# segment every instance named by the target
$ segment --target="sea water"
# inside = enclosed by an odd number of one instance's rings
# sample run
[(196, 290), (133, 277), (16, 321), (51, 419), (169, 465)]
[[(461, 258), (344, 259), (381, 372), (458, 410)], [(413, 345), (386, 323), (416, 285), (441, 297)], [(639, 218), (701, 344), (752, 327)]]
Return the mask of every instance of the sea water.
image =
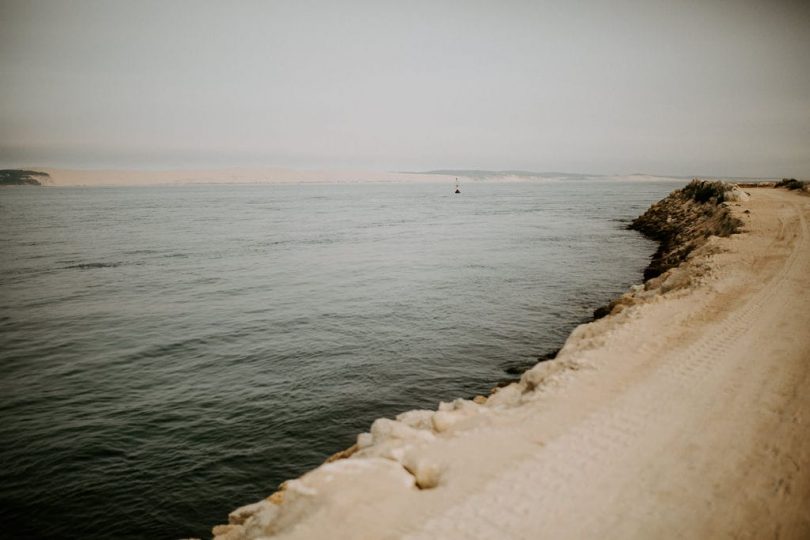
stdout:
[(456, 196), (446, 184), (375, 184), (239, 186), (227, 185), (124, 188), (5, 188), (0, 193), (0, 516), (3, 532), (17, 538), (172, 538), (208, 535), (212, 524), (226, 521), (227, 511), (270, 495), (281, 481), (296, 477), (352, 443), (377, 418), (416, 408), (435, 408), (439, 401), (485, 394), (508, 373), (561, 346), (573, 327), (589, 318), (593, 310), (639, 281), (655, 244), (626, 229), (626, 223), (678, 185), (671, 183), (597, 181), (469, 183)]

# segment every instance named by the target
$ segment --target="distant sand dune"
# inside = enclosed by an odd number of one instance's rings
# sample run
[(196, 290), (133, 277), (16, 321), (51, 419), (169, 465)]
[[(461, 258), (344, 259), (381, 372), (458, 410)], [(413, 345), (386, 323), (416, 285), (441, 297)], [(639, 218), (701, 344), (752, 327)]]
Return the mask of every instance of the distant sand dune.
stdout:
[(241, 168), (194, 170), (88, 170), (46, 168), (34, 168), (47, 173), (51, 178), (44, 184), (56, 186), (135, 186), (213, 184), (280, 184), (321, 183), (417, 182), (441, 182), (452, 184), (457, 178), (464, 182), (484, 181), (489, 182), (554, 181), (591, 178), (618, 181), (651, 181), (684, 180), (665, 176), (641, 175), (590, 176), (577, 174), (480, 171), (443, 171), (419, 173), (374, 171), (328, 170), (300, 170), (277, 168), (265, 168), (259, 169)]
[(131, 170), (80, 170), (41, 168), (52, 177), (48, 185), (65, 186), (115, 186), (209, 184), (264, 184), (287, 183), (342, 183), (365, 182), (451, 182), (455, 179), (449, 176), (426, 174), (363, 171), (307, 171), (287, 169), (249, 169), (241, 168), (206, 170), (165, 170), (161, 171)]

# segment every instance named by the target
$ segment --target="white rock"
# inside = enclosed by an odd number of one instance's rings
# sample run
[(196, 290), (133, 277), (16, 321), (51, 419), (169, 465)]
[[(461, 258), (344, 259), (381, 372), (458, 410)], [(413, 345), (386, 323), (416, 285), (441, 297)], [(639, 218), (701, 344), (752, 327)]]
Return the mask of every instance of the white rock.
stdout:
[(673, 290), (681, 289), (688, 286), (691, 281), (691, 277), (688, 271), (680, 268), (676, 268), (669, 271), (667, 277), (662, 283), (660, 289), (663, 294)]
[[(307, 484), (300, 479), (287, 481), (287, 488), (286, 490), (287, 494), (294, 494), (312, 497), (317, 496), (317, 490)], [(328, 465), (325, 465), (315, 470), (325, 470)]]
[(488, 398), (486, 406), (490, 408), (511, 407), (519, 404), (522, 393), (522, 391), (519, 385), (514, 383), (501, 388)]
[(374, 421), (371, 427), (371, 434), (375, 445), (390, 439), (397, 439), (405, 441), (415, 441), (428, 442), (434, 440), (435, 436), (431, 433), (427, 431), (411, 427), (401, 422), (384, 418), (381, 418)]
[(737, 202), (746, 201), (750, 200), (750, 195), (737, 186), (735, 185), (729, 190), (724, 193), (724, 199), (727, 201), (733, 201)]
[(440, 411), (450, 411), (454, 410), (454, 407), (453, 402), (442, 402), (444, 401), (440, 402), (437, 410)]
[(241, 525), (249, 518), (264, 508), (265, 506), (271, 504), (263, 499), (262, 501), (242, 506), (231, 512), (228, 516), (229, 520), (229, 524), (236, 525)]
[(390, 449), (387, 457), (395, 461), (402, 463), (404, 459), (406, 451), (410, 448), (410, 444), (405, 446), (400, 446)]
[(412, 410), (400, 414), (396, 416), (396, 420), (415, 429), (421, 429), (428, 430), (432, 429), (431, 418), (435, 411), (427, 410)]
[(214, 540), (240, 540), (244, 538), (244, 530), (242, 525), (234, 525), (230, 524), (228, 525), (217, 525), (212, 530)]
[(435, 462), (425, 457), (416, 457), (412, 455), (408, 456), (403, 464), (408, 471), (414, 476), (417, 486), (421, 489), (429, 489), (438, 485), (442, 468)]
[(448, 429), (460, 419), (460, 415), (452, 411), (440, 410), (434, 413), (432, 417), (432, 425), (434, 430), (440, 433), (445, 431)]
[(557, 360), (539, 363), (529, 370), (525, 372), (521, 378), (521, 382), (525, 384), (528, 389), (532, 390), (543, 385), (553, 376), (566, 368), (568, 365), (559, 359)]
[(256, 538), (260, 537), (265, 533), (272, 531), (274, 522), (279, 514), (280, 510), (279, 506), (266, 501), (262, 501), (266, 503), (244, 523), (245, 538)]
[(357, 437), (357, 445), (358, 449), (364, 449), (372, 446), (373, 442), (373, 436), (369, 433), (360, 433)]
[(473, 401), (459, 398), (452, 402), (453, 410), (462, 412), (470, 416), (478, 413), (480, 408), (478, 404)]

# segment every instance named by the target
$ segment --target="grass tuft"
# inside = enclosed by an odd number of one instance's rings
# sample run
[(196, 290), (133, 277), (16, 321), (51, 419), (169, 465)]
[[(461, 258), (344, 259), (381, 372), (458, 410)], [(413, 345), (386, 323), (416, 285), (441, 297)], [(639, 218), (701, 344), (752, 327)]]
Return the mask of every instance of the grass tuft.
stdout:
[(785, 188), (789, 190), (803, 190), (807, 184), (806, 182), (798, 180), (794, 178), (784, 178), (774, 186), (780, 188)]
[(716, 181), (708, 181), (697, 179), (693, 179), (690, 183), (681, 190), (682, 194), (686, 197), (700, 203), (714, 202), (716, 204), (723, 202), (725, 197), (724, 193), (732, 188), (724, 182)]

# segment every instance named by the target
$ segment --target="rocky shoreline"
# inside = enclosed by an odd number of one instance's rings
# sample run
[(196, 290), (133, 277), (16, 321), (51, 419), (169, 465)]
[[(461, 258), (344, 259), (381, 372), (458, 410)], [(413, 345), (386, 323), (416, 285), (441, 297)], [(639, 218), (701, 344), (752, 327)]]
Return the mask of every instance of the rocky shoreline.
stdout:
[(312, 515), (338, 515), (341, 510), (341, 491), (350, 486), (362, 486), (371, 498), (384, 498), (390, 490), (401, 489), (430, 490), (442, 483), (445, 467), (432, 450), (437, 440), (486, 423), (492, 416), (535, 400), (546, 387), (552, 387), (583, 367), (581, 357), (601, 344), (603, 335), (612, 331), (615, 319), (628, 307), (654, 301), (659, 295), (694, 285), (710, 270), (698, 255), (710, 254), (714, 248), (710, 240), (711, 236), (728, 236), (740, 228), (742, 221), (733, 215), (729, 206), (748, 199), (748, 194), (735, 185), (697, 180), (655, 204), (629, 226), (661, 242), (645, 274), (645, 283), (637, 286), (595, 313), (596, 321), (576, 327), (556, 357), (541, 359), (535, 366), (523, 373), (517, 381), (494, 388), (491, 395), (440, 403), (437, 410), (415, 410), (402, 413), (394, 419), (380, 418), (373, 423), (368, 433), (359, 434), (355, 445), (330, 457), (323, 465), (297, 479), (284, 482), (277, 491), (264, 500), (238, 508), (229, 514), (229, 524), (215, 526), (212, 531), (215, 540), (242, 540), (255, 539), (306, 527), (302, 522)]
[(748, 200), (750, 196), (735, 185), (716, 181), (706, 181), (695, 179), (683, 188), (674, 192), (661, 201), (654, 204), (647, 211), (632, 222), (629, 227), (659, 242), (659, 246), (644, 274), (645, 280), (657, 277), (668, 270), (681, 264), (692, 251), (704, 244), (706, 239), (712, 235), (725, 237), (738, 231), (743, 222), (731, 215), (727, 204)]
[[(732, 215), (729, 206), (749, 199), (749, 195), (737, 185), (723, 182), (694, 179), (686, 186), (672, 193), (662, 200), (655, 203), (646, 211), (630, 223), (629, 229), (638, 231), (660, 244), (644, 272), (645, 290), (654, 289), (670, 276), (660, 277), (683, 263), (691, 253), (706, 243), (711, 236), (726, 237), (738, 231), (742, 225), (742, 221)], [(626, 300), (625, 295), (594, 311), (594, 318), (598, 319), (609, 314)]]

